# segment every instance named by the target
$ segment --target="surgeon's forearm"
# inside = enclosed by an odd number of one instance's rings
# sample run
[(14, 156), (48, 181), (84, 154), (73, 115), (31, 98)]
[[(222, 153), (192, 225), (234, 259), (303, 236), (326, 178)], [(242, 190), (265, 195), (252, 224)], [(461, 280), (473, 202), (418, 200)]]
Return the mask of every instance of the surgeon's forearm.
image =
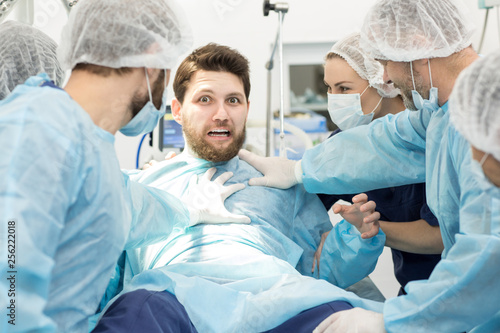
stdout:
[(379, 221), (382, 229), (386, 235), (386, 246), (402, 251), (420, 254), (441, 254), (444, 248), (439, 226), (430, 226), (425, 220), (421, 219), (413, 222), (395, 222)]

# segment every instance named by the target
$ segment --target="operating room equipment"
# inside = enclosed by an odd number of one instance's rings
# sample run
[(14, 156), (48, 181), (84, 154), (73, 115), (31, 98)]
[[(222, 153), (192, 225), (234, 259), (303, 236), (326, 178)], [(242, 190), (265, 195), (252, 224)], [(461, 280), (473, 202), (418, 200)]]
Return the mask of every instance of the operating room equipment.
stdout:
[(484, 9), (486, 10), (485, 15), (481, 37), (478, 49), (478, 53), (482, 53), (481, 52), (482, 49), (488, 21), (489, 13), (490, 9), (491, 9), (496, 6), (497, 21), (498, 35), (499, 41), (500, 39), (500, 0), (478, 0), (478, 6), (480, 9)]
[[(284, 125), (284, 130), (292, 134), (297, 137), (306, 149), (312, 148), (314, 146), (313, 141), (309, 135), (305, 131), (299, 127), (289, 123), (285, 122)], [(257, 120), (253, 119), (249, 119), (245, 127), (250, 128), (266, 127), (267, 125), (266, 121)], [(274, 129), (280, 129), (282, 124), (277, 120), (271, 120), (271, 135), (275, 134), (274, 133)], [(253, 147), (245, 147), (246, 149), (251, 150), (255, 152), (258, 148), (251, 146)], [(266, 131), (266, 135), (270, 132)], [(266, 157), (268, 152), (266, 151)]]
[(279, 20), (277, 37), (276, 38), (271, 56), (269, 61), (266, 65), (268, 72), (268, 91), (267, 114), (266, 118), (267, 126), (266, 151), (266, 156), (270, 156), (271, 138), (271, 134), (273, 133), (271, 119), (270, 96), (271, 71), (273, 67), (273, 60), (277, 45), (279, 49), (280, 81), (280, 142), (279, 157), (286, 157), (285, 137), (284, 126), (284, 80), (283, 57), (283, 24), (284, 16), (288, 11), (289, 7), (287, 3), (279, 3), (271, 4), (269, 0), (265, 0), (263, 7), (264, 16), (268, 16), (271, 10), (277, 12)]
[[(5, 19), (16, 6), (20, 10), (20, 14), (19, 21), (32, 25), (34, 21), (34, 0), (0, 0), (0, 22), (4, 21)], [(60, 0), (64, 7), (68, 12), (77, 4), (79, 0)]]
[(19, 0), (0, 0), (0, 22), (4, 20), (12, 10), (16, 4)]

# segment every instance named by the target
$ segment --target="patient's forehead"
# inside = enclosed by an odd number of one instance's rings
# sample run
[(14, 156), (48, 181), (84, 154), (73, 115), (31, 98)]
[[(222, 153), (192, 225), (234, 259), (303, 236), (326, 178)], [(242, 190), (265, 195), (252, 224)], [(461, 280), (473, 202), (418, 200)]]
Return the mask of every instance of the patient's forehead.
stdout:
[(226, 95), (237, 94), (241, 94), (245, 97), (243, 82), (238, 76), (232, 73), (223, 71), (211, 71), (199, 70), (193, 74), (190, 80), (188, 88), (186, 92), (189, 96), (195, 94), (202, 92), (209, 92)]

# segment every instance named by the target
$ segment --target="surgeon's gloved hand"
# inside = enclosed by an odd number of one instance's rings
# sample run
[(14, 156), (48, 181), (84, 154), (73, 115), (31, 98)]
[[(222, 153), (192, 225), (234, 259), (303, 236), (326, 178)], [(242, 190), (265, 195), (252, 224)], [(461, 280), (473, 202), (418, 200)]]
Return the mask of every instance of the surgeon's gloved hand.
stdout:
[(211, 180), (216, 171), (216, 168), (210, 168), (200, 179), (197, 174), (191, 178), (187, 190), (181, 199), (186, 205), (190, 213), (190, 227), (202, 223), (212, 224), (227, 223), (243, 223), (247, 224), (251, 222), (250, 218), (246, 216), (233, 214), (228, 211), (224, 205), (225, 199), (241, 189), (245, 188), (245, 184), (236, 184), (224, 186), (225, 182), (233, 176), (233, 172), (225, 172), (213, 181)]
[(335, 332), (350, 333), (385, 333), (383, 314), (359, 308), (353, 308), (355, 309), (346, 310), (335, 313), (326, 318), (321, 324), (316, 327), (313, 333), (331, 333)]
[(251, 165), (264, 175), (263, 177), (250, 179), (248, 183), (253, 186), (264, 186), (282, 189), (287, 189), (299, 183), (302, 183), (302, 174), (301, 161), (296, 161), (278, 157), (262, 157), (243, 149), (238, 152), (238, 157)]
[(332, 209), (335, 214), (339, 214), (348, 222), (356, 227), (361, 234), (362, 239), (372, 238), (378, 234), (380, 227), (379, 221), (380, 217), (380, 213), (375, 211), (376, 205), (375, 201), (368, 201), (368, 197), (364, 192), (353, 197), (353, 205), (344, 205), (337, 203), (333, 205)]

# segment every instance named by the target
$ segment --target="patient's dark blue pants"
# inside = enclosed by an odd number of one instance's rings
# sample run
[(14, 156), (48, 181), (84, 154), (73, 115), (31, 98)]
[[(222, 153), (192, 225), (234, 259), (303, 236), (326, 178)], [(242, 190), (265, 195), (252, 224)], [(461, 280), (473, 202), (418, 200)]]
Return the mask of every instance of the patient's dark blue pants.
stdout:
[[(157, 292), (140, 289), (121, 296), (111, 305), (92, 333), (113, 332), (137, 332), (160, 333), (197, 333), (187, 314), (183, 305), (170, 292)], [(352, 308), (349, 303), (341, 301), (333, 301), (304, 311), (293, 317), (277, 327), (264, 333), (277, 333), (294, 332), (299, 333), (306, 332), (310, 333), (320, 322), (333, 313)]]

